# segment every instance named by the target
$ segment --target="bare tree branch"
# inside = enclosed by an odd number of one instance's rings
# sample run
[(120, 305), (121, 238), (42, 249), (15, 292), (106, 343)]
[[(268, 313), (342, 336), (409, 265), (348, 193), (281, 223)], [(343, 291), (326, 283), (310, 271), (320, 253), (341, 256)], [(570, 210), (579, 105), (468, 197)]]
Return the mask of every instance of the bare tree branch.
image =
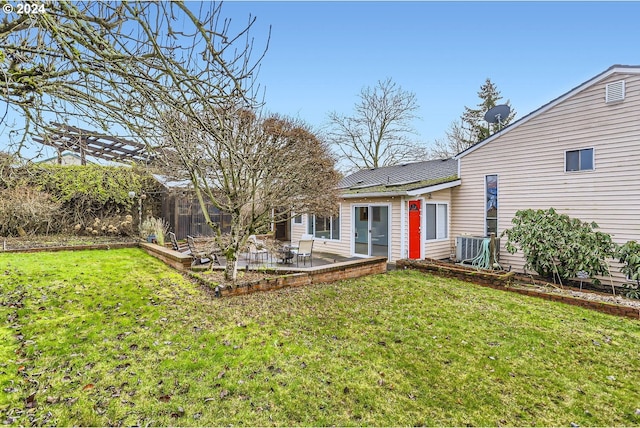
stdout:
[(368, 87), (361, 90), (353, 115), (349, 116), (333, 112), (329, 113), (329, 127), (328, 138), (337, 150), (341, 158), (345, 159), (347, 169), (352, 170), (377, 167), (424, 159), (426, 155), (426, 149), (408, 137), (416, 132), (411, 125), (411, 121), (416, 118), (415, 112), (418, 108), (415, 94), (403, 90), (390, 79), (379, 81), (375, 88)]
[[(168, 112), (164, 115), (165, 153), (175, 175), (186, 174), (196, 186), (197, 197), (203, 202), (208, 199), (219, 209), (231, 215), (231, 234), (224, 239), (218, 234), (219, 244), (224, 248), (227, 259), (226, 274), (228, 279), (235, 280), (237, 269), (237, 255), (244, 247), (249, 236), (272, 222), (272, 210), (279, 210), (279, 221), (284, 221), (297, 212), (331, 213), (337, 205), (337, 186), (339, 177), (334, 168), (334, 162), (327, 145), (314, 136), (305, 125), (279, 116), (262, 117), (252, 110), (247, 109), (239, 98), (236, 102), (202, 111), (198, 121), (175, 112)], [(216, 225), (207, 217), (207, 221), (214, 230)]]

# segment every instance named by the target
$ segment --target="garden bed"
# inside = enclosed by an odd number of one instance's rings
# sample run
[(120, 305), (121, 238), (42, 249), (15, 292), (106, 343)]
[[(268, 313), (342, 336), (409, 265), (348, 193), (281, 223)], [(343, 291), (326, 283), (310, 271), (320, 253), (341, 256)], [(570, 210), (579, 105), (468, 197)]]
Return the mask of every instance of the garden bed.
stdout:
[(396, 262), (396, 268), (401, 269), (410, 268), (432, 273), (451, 278), (459, 279), (484, 285), (497, 286), (503, 287), (512, 281), (514, 276), (514, 272), (485, 270), (477, 269), (472, 267), (440, 260), (426, 258), (428, 259), (414, 260), (403, 259)]
[(98, 249), (119, 248), (137, 246), (137, 239), (132, 237), (88, 236), (60, 235), (43, 236), (39, 235), (35, 236), (15, 237), (0, 237), (0, 252), (27, 252), (50, 251), (78, 250), (87, 249)]
[(497, 271), (488, 271), (440, 260), (425, 259), (423, 260), (399, 260), (396, 264), (398, 268), (410, 268), (450, 278), (455, 278), (489, 287), (583, 307), (614, 315), (640, 319), (640, 300), (630, 299), (617, 295), (595, 291), (579, 290), (572, 287), (558, 285), (545, 282), (539, 278), (535, 278), (513, 272)]

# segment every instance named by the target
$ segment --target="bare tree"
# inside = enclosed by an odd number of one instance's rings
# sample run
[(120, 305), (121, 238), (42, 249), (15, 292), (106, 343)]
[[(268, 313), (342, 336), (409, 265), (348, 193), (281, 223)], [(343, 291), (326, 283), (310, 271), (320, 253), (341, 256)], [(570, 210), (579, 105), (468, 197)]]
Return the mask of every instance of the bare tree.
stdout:
[[(46, 121), (50, 116), (60, 123), (78, 119), (107, 131), (121, 128), (134, 137), (144, 141), (164, 159), (174, 175), (185, 174), (191, 181), (205, 214), (207, 199), (232, 216), (231, 235), (225, 240), (218, 234), (219, 244), (225, 248), (228, 262), (227, 277), (235, 279), (237, 255), (249, 236), (268, 221), (273, 208), (285, 207), (285, 213), (275, 220), (283, 221), (294, 212), (325, 212), (336, 203), (337, 174), (326, 145), (312, 134), (307, 127), (276, 116), (263, 118), (258, 115), (256, 72), (267, 47), (255, 57), (249, 31), (255, 19), (250, 16), (246, 26), (233, 33), (230, 21), (222, 18), (220, 5), (215, 3), (151, 2), (61, 2), (48, 3), (43, 13), (19, 16), (0, 22), (0, 77), (4, 79), (0, 93), (8, 105), (22, 113), (27, 123), (18, 149), (27, 136), (49, 131)], [(218, 225), (207, 219), (214, 230)]]
[(7, 107), (0, 117), (7, 120), (10, 111), (19, 113), (25, 124), (18, 123), (9, 135), (18, 137), (14, 140), (15, 152), (19, 152), (31, 135), (41, 135), (55, 131), (48, 122), (68, 123), (80, 121), (110, 133), (123, 133), (151, 144), (159, 137), (157, 119), (166, 106), (193, 114), (199, 101), (214, 102), (236, 91), (250, 98), (251, 80), (261, 58), (251, 61), (253, 45), (248, 32), (256, 18), (249, 17), (248, 24), (231, 34), (231, 21), (221, 18), (221, 3), (145, 2), (94, 2), (58, 1), (43, 3), (44, 8), (29, 14), (8, 14), (0, 23), (0, 93)]
[(464, 121), (461, 120), (452, 122), (446, 132), (446, 136), (444, 140), (435, 140), (429, 151), (429, 159), (448, 159), (463, 151), (469, 147), (468, 141), (470, 133), (470, 130), (465, 127)]
[(271, 222), (273, 210), (285, 207), (275, 221), (285, 221), (295, 213), (310, 212), (331, 214), (337, 205), (337, 186), (339, 179), (328, 146), (311, 133), (307, 125), (277, 116), (262, 117), (245, 107), (242, 100), (223, 106), (219, 105), (201, 112), (200, 121), (172, 112), (165, 114), (163, 131), (166, 137), (165, 153), (169, 161), (174, 163), (175, 174), (186, 173), (194, 185), (196, 194), (202, 205), (208, 200), (221, 210), (231, 215), (231, 232), (225, 238), (203, 208), (207, 223), (217, 232), (218, 245), (223, 248), (226, 257), (225, 278), (235, 281), (237, 272), (237, 255), (245, 246), (250, 235)]
[(346, 163), (345, 167), (349, 170), (378, 167), (425, 159), (427, 150), (419, 144), (411, 140), (409, 136), (416, 133), (411, 124), (418, 106), (415, 94), (404, 90), (389, 78), (383, 81), (378, 81), (377, 86), (364, 88), (359, 95), (360, 99), (356, 104), (354, 114), (349, 116), (333, 112), (329, 113), (329, 127), (328, 138)]

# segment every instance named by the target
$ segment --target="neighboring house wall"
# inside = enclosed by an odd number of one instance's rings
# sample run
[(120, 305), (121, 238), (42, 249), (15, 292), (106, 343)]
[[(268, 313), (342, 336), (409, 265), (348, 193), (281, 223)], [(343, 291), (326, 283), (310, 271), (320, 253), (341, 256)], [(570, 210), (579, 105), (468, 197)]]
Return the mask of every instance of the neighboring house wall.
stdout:
[(82, 161), (80, 156), (72, 153), (63, 153), (60, 158), (56, 157), (45, 159), (39, 163), (46, 164), (59, 164), (64, 166), (75, 165), (82, 165)]
[[(453, 190), (452, 237), (465, 234), (485, 236), (485, 175), (498, 174), (498, 235), (511, 226), (511, 220), (519, 209), (546, 209), (552, 207), (559, 212), (584, 221), (594, 221), (618, 243), (640, 239), (640, 137), (640, 76), (636, 74), (615, 74), (572, 95), (515, 128), (506, 132), (484, 145), (460, 157), (460, 176), (463, 184)], [(565, 151), (590, 148), (594, 150), (594, 170), (565, 172)], [(605, 103), (605, 85), (620, 80), (625, 80), (625, 101), (609, 104)], [(500, 265), (521, 270), (524, 263), (521, 251), (511, 256), (504, 248), (506, 237), (501, 240)], [(624, 280), (616, 264), (612, 264), (611, 272), (619, 284)]]

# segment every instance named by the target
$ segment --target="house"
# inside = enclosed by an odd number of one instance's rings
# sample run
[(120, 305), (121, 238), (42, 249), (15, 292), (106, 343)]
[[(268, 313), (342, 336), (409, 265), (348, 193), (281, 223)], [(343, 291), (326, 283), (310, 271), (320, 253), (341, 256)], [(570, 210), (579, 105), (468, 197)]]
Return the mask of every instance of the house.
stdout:
[[(558, 212), (589, 222), (594, 221), (618, 243), (640, 239), (640, 107), (640, 66), (625, 66), (615, 65), (456, 156), (462, 185), (452, 189), (451, 236), (468, 235), (485, 236), (492, 231), (498, 235), (511, 226), (511, 220), (518, 210), (555, 208)], [(503, 239), (499, 263), (521, 271), (524, 264), (521, 251), (512, 256), (505, 251)], [(615, 283), (621, 283), (626, 279), (618, 271), (619, 266), (613, 262), (611, 272)]]
[(342, 194), (338, 216), (327, 218), (309, 214), (296, 216), (291, 223), (291, 237), (294, 242), (304, 234), (313, 234), (315, 241), (313, 250), (349, 256), (385, 256), (391, 261), (404, 258), (445, 258), (451, 255), (451, 238), (449, 233), (451, 193), (453, 188), (460, 185), (458, 177), (458, 162), (452, 159), (421, 162), (362, 170), (346, 177), (340, 183)]
[[(403, 258), (448, 258), (456, 253), (456, 238), (468, 236), (484, 237), (491, 233), (498, 235), (511, 226), (511, 221), (518, 210), (555, 208), (559, 212), (589, 222), (594, 221), (619, 244), (640, 238), (640, 67), (615, 65), (571, 90), (449, 160), (424, 162), (360, 171), (343, 179), (339, 216), (330, 219), (307, 215), (297, 216), (291, 224), (291, 237), (295, 242), (303, 232), (315, 235), (314, 249), (350, 256), (386, 255), (391, 262)], [(500, 264), (521, 271), (524, 264), (521, 251), (511, 256), (505, 249), (506, 238), (500, 241)], [(613, 262), (611, 270), (614, 283), (621, 284), (625, 279)]]
[(63, 152), (57, 156), (45, 159), (38, 162), (38, 163), (45, 164), (69, 165), (82, 165), (82, 160), (81, 156), (75, 153), (69, 152)]

